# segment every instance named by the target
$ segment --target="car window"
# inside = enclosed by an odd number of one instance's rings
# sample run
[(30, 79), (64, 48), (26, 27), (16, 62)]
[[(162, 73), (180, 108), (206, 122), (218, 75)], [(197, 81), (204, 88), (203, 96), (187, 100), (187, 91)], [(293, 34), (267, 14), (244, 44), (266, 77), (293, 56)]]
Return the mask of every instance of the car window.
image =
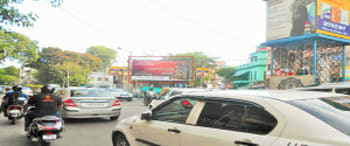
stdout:
[(72, 89), (71, 92), (71, 97), (109, 97), (109, 94), (103, 89)]
[(312, 115), (331, 126), (349, 136), (350, 136), (350, 125), (349, 127), (350, 119), (350, 98), (349, 96), (345, 96), (343, 97), (330, 97), (315, 99), (308, 99), (304, 100), (290, 101), (289, 103), (299, 108)]
[(165, 121), (168, 122), (181, 123), (185, 123), (192, 109), (195, 105), (197, 102), (197, 100), (188, 98), (179, 98), (161, 107), (154, 110), (153, 113), (153, 120)]
[(170, 95), (172, 90), (169, 90), (167, 91), (160, 96), (159, 98), (160, 100), (164, 100), (168, 99)]
[(256, 134), (266, 134), (270, 132), (277, 124), (277, 120), (270, 114), (263, 109), (259, 107), (245, 103), (237, 102), (207, 102), (202, 111), (197, 122), (197, 125), (200, 126), (215, 128), (226, 130), (238, 131)]
[(181, 94), (183, 92), (179, 91), (174, 91), (170, 94), (169, 98), (170, 97)]

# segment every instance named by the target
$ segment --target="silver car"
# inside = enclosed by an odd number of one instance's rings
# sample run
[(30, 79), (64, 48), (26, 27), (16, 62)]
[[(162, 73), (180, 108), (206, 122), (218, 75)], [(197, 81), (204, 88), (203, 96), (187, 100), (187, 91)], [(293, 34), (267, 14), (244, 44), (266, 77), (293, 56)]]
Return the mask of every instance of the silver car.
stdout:
[(116, 88), (111, 88), (109, 89), (108, 90), (109, 94), (112, 96), (113, 96), (118, 99), (124, 99), (122, 100), (132, 101), (133, 95), (130, 93), (122, 89)]
[(60, 89), (55, 92), (55, 94), (63, 99), (63, 107), (59, 110), (62, 114), (63, 118), (103, 118), (107, 117), (113, 120), (117, 120), (120, 115), (121, 106), (120, 105), (120, 101), (109, 95), (104, 89), (96, 88), (72, 88), (68, 89)]

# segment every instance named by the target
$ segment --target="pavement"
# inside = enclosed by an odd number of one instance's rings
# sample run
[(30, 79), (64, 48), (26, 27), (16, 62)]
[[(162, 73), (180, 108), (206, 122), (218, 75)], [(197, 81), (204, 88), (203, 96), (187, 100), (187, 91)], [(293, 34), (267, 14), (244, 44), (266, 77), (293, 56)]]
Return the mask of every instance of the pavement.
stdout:
[[(115, 126), (117, 121), (111, 121), (107, 119), (66, 119), (65, 122), (65, 130), (63, 133), (63, 138), (52, 142), (51, 146), (112, 146), (111, 134)], [(39, 144), (30, 142), (25, 136), (24, 129), (24, 118), (20, 119), (15, 125), (11, 125), (10, 121), (8, 121), (1, 113), (0, 118), (0, 146), (39, 146)], [(147, 111), (147, 107), (141, 101), (133, 100), (132, 102), (122, 101), (121, 104), (122, 108), (121, 115), (119, 120), (125, 118)]]

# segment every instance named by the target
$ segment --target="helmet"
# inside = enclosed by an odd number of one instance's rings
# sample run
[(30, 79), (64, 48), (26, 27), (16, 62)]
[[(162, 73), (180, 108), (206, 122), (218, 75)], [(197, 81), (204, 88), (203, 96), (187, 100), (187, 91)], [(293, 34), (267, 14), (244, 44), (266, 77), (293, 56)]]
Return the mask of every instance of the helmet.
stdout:
[(21, 91), (22, 89), (22, 85), (16, 85), (12, 87), (13, 91)]
[(53, 93), (55, 90), (54, 86), (50, 85), (51, 84), (48, 84), (44, 85), (41, 89), (41, 93)]

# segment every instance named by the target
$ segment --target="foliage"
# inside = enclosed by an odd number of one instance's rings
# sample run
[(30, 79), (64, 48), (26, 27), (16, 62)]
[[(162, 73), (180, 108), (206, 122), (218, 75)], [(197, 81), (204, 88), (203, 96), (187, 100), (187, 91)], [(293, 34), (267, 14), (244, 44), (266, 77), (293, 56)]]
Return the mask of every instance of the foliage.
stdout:
[(100, 67), (102, 63), (101, 59), (86, 53), (81, 53), (69, 51), (62, 51), (62, 49), (49, 47), (50, 48), (44, 48), (40, 53), (40, 58), (35, 62), (30, 65), (32, 67), (38, 70), (37, 78), (41, 84), (53, 83), (62, 85), (66, 84), (68, 72), (70, 76), (69, 80), (71, 85), (78, 86), (82, 84), (86, 84), (88, 80), (87, 81), (87, 76), (93, 71), (97, 71)]
[(42, 85), (28, 84), (26, 84), (22, 85), (30, 88), (34, 90), (38, 90), (42, 88), (44, 86)]
[(0, 61), (1, 61), (6, 58), (14, 58), (26, 63), (35, 61), (38, 57), (37, 46), (37, 42), (31, 40), (27, 37), (20, 34), (19, 33), (11, 32), (0, 31)]
[(214, 67), (216, 66), (215, 62), (215, 58), (209, 56), (202, 52), (191, 52), (187, 53), (183, 53), (172, 55), (170, 56), (193, 56), (194, 60), (194, 67), (195, 69), (199, 67), (215, 68)]
[(1, 84), (12, 85), (17, 83), (19, 79), (18, 77), (19, 73), (19, 69), (15, 68), (14, 66), (10, 66), (10, 67), (0, 69), (0, 82)]
[(87, 53), (88, 53), (99, 58), (103, 61), (103, 67), (102, 65), (101, 69), (103, 69), (103, 70), (107, 68), (111, 65), (114, 60), (115, 62), (115, 60), (117, 53), (115, 50), (102, 46), (93, 46), (87, 49)]
[[(38, 16), (36, 16), (34, 12), (24, 13), (20, 11), (16, 5), (22, 4), (24, 0), (1, 0), (0, 3), (0, 30), (1, 30), (5, 29), (2, 27), (5, 25), (16, 26), (25, 27), (29, 27), (33, 26), (33, 22), (37, 20)], [(63, 0), (49, 0), (49, 1), (51, 4), (51, 6), (56, 7), (60, 6)], [(37, 1), (39, 0), (34, 0)]]
[(221, 68), (217, 70), (216, 71), (216, 72), (219, 76), (224, 78), (227, 84), (228, 83), (232, 83), (234, 81), (235, 67), (225, 67)]

